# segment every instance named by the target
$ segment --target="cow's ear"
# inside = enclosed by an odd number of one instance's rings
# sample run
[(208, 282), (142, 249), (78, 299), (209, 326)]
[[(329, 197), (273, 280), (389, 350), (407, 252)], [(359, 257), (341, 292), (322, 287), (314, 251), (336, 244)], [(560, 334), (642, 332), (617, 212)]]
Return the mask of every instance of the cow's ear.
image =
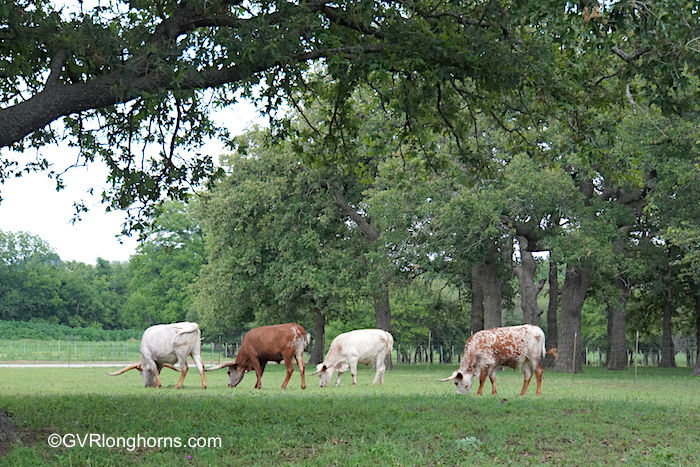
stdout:
[(327, 370), (327, 366), (324, 364), (321, 370), (323, 372)]
[(455, 378), (455, 379), (462, 380), (463, 378), (463, 374), (460, 372), (458, 372), (456, 377)]

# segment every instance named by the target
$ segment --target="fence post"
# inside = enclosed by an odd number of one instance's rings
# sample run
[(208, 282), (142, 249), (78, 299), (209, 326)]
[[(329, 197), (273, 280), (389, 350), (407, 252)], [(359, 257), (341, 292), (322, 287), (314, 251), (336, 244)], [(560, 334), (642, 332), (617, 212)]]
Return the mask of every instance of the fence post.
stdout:
[(636, 385), (637, 381), (637, 361), (636, 354), (638, 353), (639, 349), (639, 331), (637, 331), (636, 336), (635, 356), (634, 359), (634, 382)]
[(577, 340), (577, 333), (575, 333), (574, 340), (573, 352), (572, 367), (572, 380), (573, 382), (575, 371), (576, 354)]
[(432, 359), (432, 354), (431, 341), (432, 333), (433, 332), (429, 331), (428, 348), (428, 352), (430, 352), (430, 356), (427, 359), (427, 364), (426, 371), (429, 371), (429, 367)]

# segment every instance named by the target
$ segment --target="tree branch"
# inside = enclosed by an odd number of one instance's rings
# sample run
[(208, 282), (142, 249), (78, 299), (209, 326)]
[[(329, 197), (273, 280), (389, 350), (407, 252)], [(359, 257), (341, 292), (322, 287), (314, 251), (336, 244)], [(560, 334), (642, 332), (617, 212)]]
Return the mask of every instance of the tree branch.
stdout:
[(371, 244), (380, 238), (380, 231), (375, 227), (373, 222), (369, 221), (352, 207), (348, 203), (343, 194), (341, 189), (337, 189), (334, 193), (335, 201), (334, 205), (340, 209), (335, 213), (339, 217), (348, 217), (356, 223), (362, 232), (369, 244)]
[(647, 47), (637, 50), (630, 54), (626, 52), (616, 45), (611, 48), (612, 53), (628, 63), (632, 62), (636, 60), (649, 52), (653, 49)]

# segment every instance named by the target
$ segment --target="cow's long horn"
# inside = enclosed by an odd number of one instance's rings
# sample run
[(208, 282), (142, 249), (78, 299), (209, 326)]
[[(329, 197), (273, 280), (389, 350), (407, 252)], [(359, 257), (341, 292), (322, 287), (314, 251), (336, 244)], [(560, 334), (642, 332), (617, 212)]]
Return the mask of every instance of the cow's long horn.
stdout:
[(455, 370), (451, 376), (445, 379), (439, 379), (438, 382), (443, 382), (453, 380), (458, 377), (459, 371), (460, 370)]
[(166, 367), (178, 372), (182, 371), (171, 364), (167, 363), (165, 363), (164, 362), (163, 367)]
[(116, 372), (112, 373), (107, 373), (108, 375), (113, 376), (119, 375), (127, 371), (131, 370), (135, 368), (139, 369), (141, 372), (140, 363), (136, 363), (134, 364), (128, 365), (122, 369)]
[(312, 376), (317, 374), (322, 371), (325, 371), (327, 368), (325, 364), (321, 365), (319, 363), (319, 366), (317, 366), (317, 370), (309, 375)]
[(233, 361), (229, 361), (220, 364), (214, 367), (206, 368), (205, 367), (205, 371), (210, 371), (217, 370), (234, 365), (236, 363)]

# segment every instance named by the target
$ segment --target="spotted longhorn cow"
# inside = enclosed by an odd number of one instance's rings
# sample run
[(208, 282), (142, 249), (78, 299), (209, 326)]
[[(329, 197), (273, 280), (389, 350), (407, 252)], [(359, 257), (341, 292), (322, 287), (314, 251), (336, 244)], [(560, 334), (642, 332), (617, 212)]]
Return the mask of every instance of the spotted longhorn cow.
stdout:
[(531, 325), (516, 326), (496, 328), (477, 332), (466, 341), (464, 352), (460, 366), (450, 377), (439, 381), (454, 381), (459, 394), (467, 394), (472, 386), (472, 381), (475, 376), (479, 378), (479, 388), (476, 395), (482, 395), (485, 381), (489, 376), (492, 386), (492, 395), (497, 394), (495, 370), (506, 366), (515, 369), (522, 367), (524, 375), (524, 384), (520, 395), (525, 395), (534, 371), (537, 382), (536, 395), (541, 395), (541, 389), (543, 369), (541, 362), (545, 347), (545, 335), (541, 328)]

